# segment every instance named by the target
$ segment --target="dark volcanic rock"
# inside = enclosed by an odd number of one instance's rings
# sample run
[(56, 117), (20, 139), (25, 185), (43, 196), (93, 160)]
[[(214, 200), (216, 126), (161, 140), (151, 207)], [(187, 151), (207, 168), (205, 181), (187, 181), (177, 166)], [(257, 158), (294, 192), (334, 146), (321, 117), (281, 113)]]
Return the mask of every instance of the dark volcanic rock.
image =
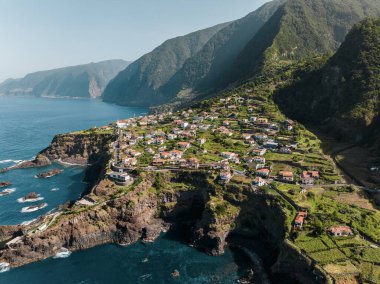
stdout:
[(32, 193), (28, 193), (25, 197), (22, 198), (25, 200), (30, 200), (37, 199), (39, 196), (40, 195), (34, 192), (30, 192)]
[(5, 168), (0, 170), (0, 172), (6, 172), (11, 170), (28, 168), (41, 167), (51, 165), (51, 161), (44, 155), (42, 154), (38, 154), (36, 158), (34, 160), (30, 161), (26, 161), (11, 167)]
[(5, 187), (12, 185), (12, 183), (10, 182), (0, 182), (0, 188)]
[(64, 171), (61, 169), (53, 169), (53, 170), (41, 173), (37, 175), (37, 178), (47, 178), (52, 177), (56, 175), (60, 174)]

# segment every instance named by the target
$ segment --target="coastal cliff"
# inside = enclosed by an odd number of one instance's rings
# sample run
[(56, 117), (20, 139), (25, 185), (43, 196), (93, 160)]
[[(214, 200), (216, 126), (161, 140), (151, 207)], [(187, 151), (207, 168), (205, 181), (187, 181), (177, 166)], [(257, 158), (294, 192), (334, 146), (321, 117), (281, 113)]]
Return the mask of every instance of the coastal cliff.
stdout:
[(89, 132), (87, 133), (72, 133), (56, 135), (49, 146), (37, 154), (33, 160), (29, 161), (25, 161), (11, 167), (0, 169), (0, 172), (4, 172), (12, 170), (28, 168), (43, 167), (51, 165), (54, 162), (59, 162), (78, 165), (97, 165), (102, 163), (109, 158), (108, 145), (113, 139), (115, 137), (111, 134), (97, 134), (93, 132)]
[[(56, 136), (49, 147), (39, 153), (39, 158), (44, 157), (50, 161), (60, 160), (69, 163), (98, 165), (96, 175), (91, 165), (88, 169), (95, 185), (77, 202), (63, 205), (55, 212), (41, 217), (33, 223), (26, 226), (18, 226), (0, 227), (0, 239), (2, 243), (0, 250), (0, 262), (6, 262), (15, 267), (54, 256), (63, 246), (71, 251), (81, 250), (107, 243), (116, 243), (122, 245), (127, 245), (140, 241), (153, 241), (163, 232), (170, 230), (181, 231), (185, 242), (211, 255), (222, 255), (226, 246), (254, 248), (249, 244), (264, 244), (268, 251), (269, 256), (264, 265), (269, 272), (273, 265), (273, 274), (297, 273), (303, 277), (308, 277), (312, 268), (311, 264), (300, 260), (297, 268), (281, 265), (281, 257), (288, 255), (284, 240), (286, 232), (286, 213), (280, 200), (276, 197), (262, 193), (253, 193), (247, 185), (230, 185), (222, 188), (214, 182), (214, 178), (210, 173), (202, 171), (156, 172), (134, 172), (135, 183), (130, 186), (119, 186), (104, 176), (109, 159), (109, 144), (113, 139), (113, 135), (89, 135), (80, 133)], [(81, 203), (84, 199), (89, 203)]]

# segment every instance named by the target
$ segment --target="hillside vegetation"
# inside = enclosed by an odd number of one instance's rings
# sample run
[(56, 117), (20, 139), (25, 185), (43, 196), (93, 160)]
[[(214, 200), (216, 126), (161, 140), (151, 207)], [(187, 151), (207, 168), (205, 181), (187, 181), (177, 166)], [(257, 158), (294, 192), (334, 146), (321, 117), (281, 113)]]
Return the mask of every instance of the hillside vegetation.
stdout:
[(213, 36), (199, 52), (185, 62), (184, 65), (161, 90), (168, 96), (174, 96), (184, 89), (194, 89), (198, 92), (207, 90), (213, 88), (217, 80), (223, 71), (229, 68), (236, 59), (238, 55), (252, 38), (276, 11), (286, 0), (276, 0), (263, 5), (262, 7), (243, 18), (233, 22)]
[(220, 84), (224, 86), (237, 81), (243, 81), (263, 73), (269, 75), (280, 65), (285, 65), (296, 61), (313, 57), (313, 56), (336, 51), (353, 25), (368, 16), (380, 16), (380, 6), (377, 1), (369, 0), (350, 0), (346, 1), (336, 0), (289, 0), (282, 6), (281, 6), (273, 16), (262, 28), (248, 44), (241, 53), (231, 69), (226, 72), (220, 80)]
[(366, 19), (355, 26), (347, 36), (346, 40), (335, 54), (321, 67), (303, 74), (291, 84), (284, 89), (279, 91), (275, 98), (287, 114), (303, 122), (320, 125), (325, 124), (339, 138), (347, 138), (355, 140), (377, 136), (376, 132), (379, 128), (379, 114), (380, 106), (379, 102), (380, 84), (380, 19)]
[(165, 83), (181, 68), (186, 60), (198, 52), (207, 43), (210, 38), (228, 24), (221, 24), (210, 28), (179, 37), (168, 40), (151, 52), (143, 56), (129, 66), (124, 70), (108, 85), (103, 94), (104, 101), (118, 103), (116, 104), (131, 106), (135, 105), (142, 106), (148, 106), (165, 102), (165, 99), (158, 90)]

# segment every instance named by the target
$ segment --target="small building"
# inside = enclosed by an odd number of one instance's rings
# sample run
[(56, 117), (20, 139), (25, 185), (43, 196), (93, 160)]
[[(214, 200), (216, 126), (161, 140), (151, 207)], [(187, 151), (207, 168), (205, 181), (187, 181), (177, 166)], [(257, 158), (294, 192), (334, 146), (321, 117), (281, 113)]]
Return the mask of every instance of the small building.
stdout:
[(284, 123), (284, 128), (289, 131), (293, 130), (293, 129), (294, 122), (293, 121), (288, 119), (289, 120), (285, 120)]
[(294, 226), (297, 228), (301, 229), (303, 225), (308, 214), (307, 211), (298, 211), (294, 221)]
[(269, 169), (265, 168), (260, 168), (262, 169), (258, 169), (256, 172), (256, 174), (257, 176), (266, 178), (269, 177), (270, 171)]
[(126, 121), (120, 120), (119, 119), (116, 123), (117, 128), (127, 128), (129, 125), (130, 124)]
[(252, 155), (257, 156), (264, 156), (267, 151), (265, 148), (256, 148), (258, 149), (254, 149), (251, 151)]
[(351, 228), (347, 226), (343, 225), (339, 225), (341, 226), (333, 226), (328, 229), (328, 231), (331, 235), (336, 236), (349, 236), (353, 235), (353, 232)]
[(244, 133), (243, 132), (242, 137), (244, 140), (248, 140), (251, 139), (252, 135), (253, 134), (248, 133)]
[(191, 168), (198, 169), (200, 164), (198, 159), (196, 158), (190, 158), (188, 162), (189, 167)]
[(265, 180), (264, 179), (260, 177), (256, 177), (253, 182), (253, 185), (261, 187), (261, 186), (265, 186), (267, 184)]
[(220, 155), (225, 158), (230, 160), (238, 158), (238, 155), (236, 153), (228, 152), (222, 152)]
[(292, 150), (288, 147), (281, 147), (279, 151), (280, 153), (287, 154), (292, 154)]
[(301, 183), (304, 185), (314, 185), (315, 180), (314, 179), (314, 178), (308, 176), (306, 177), (301, 177)]
[(170, 153), (171, 157), (180, 159), (181, 157), (182, 159), (183, 152), (178, 150), (171, 150)]
[(133, 178), (127, 173), (111, 172), (107, 175), (112, 179), (118, 182), (125, 183), (133, 181)]
[(155, 158), (157, 159), (153, 159), (152, 165), (155, 166), (163, 166), (165, 164), (165, 160), (160, 158)]
[(167, 136), (168, 140), (173, 140), (177, 138), (177, 135), (172, 133), (169, 133)]
[(190, 147), (190, 143), (188, 142), (178, 142), (177, 144), (180, 148), (185, 149), (189, 149)]
[(221, 180), (221, 181), (226, 183), (229, 182), (232, 177), (232, 175), (230, 171), (223, 171), (225, 172), (221, 172), (219, 176)]
[(257, 124), (268, 124), (268, 119), (266, 118), (258, 118), (256, 121)]
[(164, 159), (169, 159), (171, 157), (171, 153), (167, 152), (161, 152), (160, 155), (161, 158)]
[(128, 157), (129, 158), (125, 158), (124, 161), (124, 165), (127, 166), (135, 166), (137, 164), (137, 160), (136, 158), (132, 158)]
[(265, 157), (261, 156), (255, 156), (254, 158), (253, 156), (253, 161), (255, 161), (257, 163), (261, 164), (265, 164), (266, 162), (266, 161)]
[(205, 144), (207, 140), (203, 138), (199, 138), (198, 140), (197, 138), (197, 142), (201, 145)]
[(189, 125), (189, 123), (187, 122), (182, 122), (181, 125), (182, 128), (184, 129), (188, 127)]
[(268, 149), (276, 149), (280, 146), (279, 145), (277, 142), (273, 141), (268, 141), (264, 143), (264, 147)]
[(319, 172), (317, 171), (303, 171), (302, 175), (301, 176), (301, 180), (302, 184), (307, 185), (313, 185), (315, 181), (315, 179), (318, 179), (319, 177)]
[(132, 157), (137, 157), (143, 155), (141, 153), (135, 150), (131, 150), (127, 153)]
[(286, 181), (290, 181), (290, 182), (294, 181), (294, 177), (293, 172), (289, 171), (280, 171), (279, 173), (280, 179)]

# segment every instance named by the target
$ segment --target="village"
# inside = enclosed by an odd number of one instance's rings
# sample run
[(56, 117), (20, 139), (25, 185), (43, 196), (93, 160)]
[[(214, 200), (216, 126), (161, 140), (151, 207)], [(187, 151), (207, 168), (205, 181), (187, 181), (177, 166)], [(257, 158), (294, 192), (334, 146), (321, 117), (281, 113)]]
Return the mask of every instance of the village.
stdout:
[[(343, 271), (350, 270), (352, 275), (359, 275), (359, 271), (364, 270), (367, 278), (380, 273), (380, 257), (378, 223), (379, 214), (352, 184), (347, 183), (331, 159), (322, 152), (320, 140), (303, 126), (283, 116), (270, 100), (255, 95), (252, 90), (247, 89), (235, 94), (209, 100), (194, 108), (173, 112), (168, 112), (120, 120), (93, 131), (112, 132), (118, 137), (111, 145), (112, 157), (107, 170), (107, 177), (120, 186), (131, 186), (136, 178), (133, 173), (148, 171), (158, 172), (183, 171), (205, 171), (211, 174), (221, 189), (231, 183), (240, 184), (249, 184), (253, 192), (279, 195), (289, 206), (288, 237), (292, 244), (311, 261), (320, 264), (327, 273), (339, 275)], [(359, 199), (351, 201), (351, 197)], [(363, 206), (355, 204), (362, 202)], [(350, 220), (354, 216), (354, 221)]]

